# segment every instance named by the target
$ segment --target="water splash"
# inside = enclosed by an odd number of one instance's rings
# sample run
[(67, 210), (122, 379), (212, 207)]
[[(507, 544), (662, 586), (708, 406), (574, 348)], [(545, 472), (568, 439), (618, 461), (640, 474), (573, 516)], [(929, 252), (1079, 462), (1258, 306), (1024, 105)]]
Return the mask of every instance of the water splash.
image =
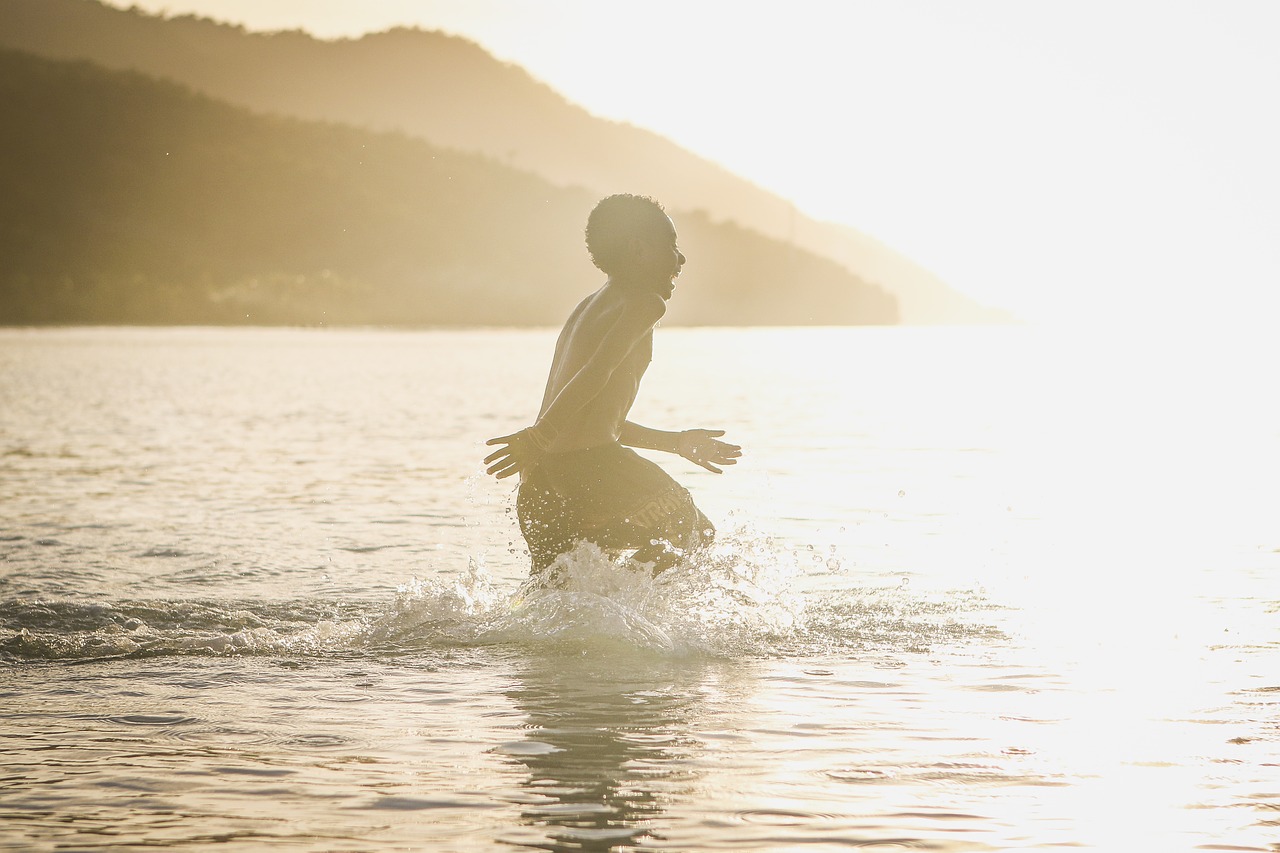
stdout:
[(560, 558), (544, 575), (528, 580), (510, 593), (498, 590), (481, 563), (473, 562), (465, 576), (449, 580), (416, 580), (401, 588), (390, 613), (370, 624), (367, 637), (371, 643), (396, 646), (456, 644), (549, 646), (567, 651), (606, 647), (637, 648), (661, 653), (739, 655), (760, 652), (771, 635), (789, 630), (803, 618), (803, 598), (793, 591), (794, 561), (784, 560), (757, 544), (745, 548), (741, 540), (725, 542), (694, 554), (656, 577), (646, 568), (585, 542)]
[(858, 585), (822, 594), (805, 591), (805, 581), (815, 571), (802, 550), (783, 547), (743, 526), (658, 575), (586, 542), (560, 558), (542, 577), (529, 579), (509, 593), (497, 588), (482, 563), (473, 560), (465, 577), (416, 581), (402, 587), (390, 612), (371, 622), (364, 640), (373, 645), (411, 647), (510, 645), (545, 647), (569, 653), (614, 648), (680, 655), (699, 654), (734, 658), (876, 651), (925, 652), (934, 646), (1002, 636), (983, 618), (994, 606), (972, 590), (930, 591), (899, 585)]
[(800, 550), (781, 547), (770, 539), (740, 528), (655, 577), (647, 568), (583, 542), (540, 577), (529, 579), (513, 590), (499, 587), (481, 560), (471, 560), (466, 574), (410, 580), (389, 603), (253, 602), (140, 602), (136, 603), (0, 602), (0, 655), (6, 658), (87, 661), (175, 654), (313, 656), (356, 654), (384, 655), (419, 650), (515, 645), (572, 654), (605, 649), (630, 649), (666, 655), (708, 655), (734, 658), (860, 652), (878, 649), (912, 652), (989, 635), (995, 630), (966, 618), (985, 606), (971, 592), (933, 596), (901, 586), (856, 586), (822, 594), (804, 592), (804, 581), (814, 570)]

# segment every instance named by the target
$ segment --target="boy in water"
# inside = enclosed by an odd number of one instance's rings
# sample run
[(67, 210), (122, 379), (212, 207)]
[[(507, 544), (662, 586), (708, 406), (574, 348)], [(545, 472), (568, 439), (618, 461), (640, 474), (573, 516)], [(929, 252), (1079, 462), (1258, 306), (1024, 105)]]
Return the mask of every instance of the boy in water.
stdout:
[(718, 440), (724, 430), (691, 429), (673, 433), (649, 428), (625, 420), (652, 355), (653, 329), (665, 312), (685, 258), (679, 251), (674, 225), (658, 203), (646, 197), (622, 194), (606, 197), (591, 211), (586, 228), (586, 246), (594, 264), (609, 277), (602, 287), (580, 303), (567, 320), (557, 342), (540, 412), (533, 426), (486, 442), (501, 447), (484, 459), (488, 472), (500, 479), (521, 473), (516, 512), (532, 557), (534, 574), (539, 574), (582, 539), (611, 550), (638, 549), (633, 559), (660, 571), (673, 565), (681, 551), (709, 539), (715, 531), (685, 490), (656, 465), (628, 448), (634, 447), (675, 453), (714, 473), (737, 462), (741, 448)]

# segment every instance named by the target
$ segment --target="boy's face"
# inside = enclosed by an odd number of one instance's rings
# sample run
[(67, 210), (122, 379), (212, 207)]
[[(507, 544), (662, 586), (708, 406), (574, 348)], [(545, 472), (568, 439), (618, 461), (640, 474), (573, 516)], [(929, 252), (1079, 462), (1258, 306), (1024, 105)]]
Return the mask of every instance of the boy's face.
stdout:
[(677, 236), (675, 228), (669, 217), (664, 216), (649, 233), (640, 239), (637, 255), (637, 272), (665, 299), (670, 299), (674, 291), (675, 281), (686, 259), (677, 247)]

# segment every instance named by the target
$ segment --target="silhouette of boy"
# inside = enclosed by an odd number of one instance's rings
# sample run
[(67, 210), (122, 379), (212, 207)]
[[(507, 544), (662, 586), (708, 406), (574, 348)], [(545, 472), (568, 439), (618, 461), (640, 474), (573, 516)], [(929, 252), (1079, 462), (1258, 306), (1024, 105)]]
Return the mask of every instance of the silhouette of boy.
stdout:
[(559, 335), (539, 415), (533, 426), (486, 442), (501, 447), (484, 459), (488, 473), (501, 479), (520, 472), (516, 514), (538, 575), (582, 539), (609, 550), (637, 549), (634, 561), (653, 564), (656, 572), (670, 567), (683, 551), (709, 539), (715, 530), (684, 489), (654, 463), (636, 454), (631, 447), (671, 452), (717, 474), (741, 455), (741, 447), (718, 440), (724, 430), (693, 429), (671, 432), (648, 428), (626, 420), (651, 357), (654, 326), (664, 315), (685, 258), (678, 249), (676, 229), (660, 204), (646, 197), (620, 193), (601, 200), (588, 217), (585, 242), (593, 263), (609, 277), (603, 286), (576, 306)]

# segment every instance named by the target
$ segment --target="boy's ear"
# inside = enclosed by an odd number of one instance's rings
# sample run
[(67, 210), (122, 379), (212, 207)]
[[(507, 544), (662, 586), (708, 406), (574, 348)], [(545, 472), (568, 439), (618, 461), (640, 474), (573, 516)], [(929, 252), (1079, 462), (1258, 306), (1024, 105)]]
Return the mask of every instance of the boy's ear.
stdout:
[(635, 235), (627, 237), (626, 252), (627, 257), (631, 260), (635, 260), (644, 256), (645, 252), (645, 246), (644, 241)]

